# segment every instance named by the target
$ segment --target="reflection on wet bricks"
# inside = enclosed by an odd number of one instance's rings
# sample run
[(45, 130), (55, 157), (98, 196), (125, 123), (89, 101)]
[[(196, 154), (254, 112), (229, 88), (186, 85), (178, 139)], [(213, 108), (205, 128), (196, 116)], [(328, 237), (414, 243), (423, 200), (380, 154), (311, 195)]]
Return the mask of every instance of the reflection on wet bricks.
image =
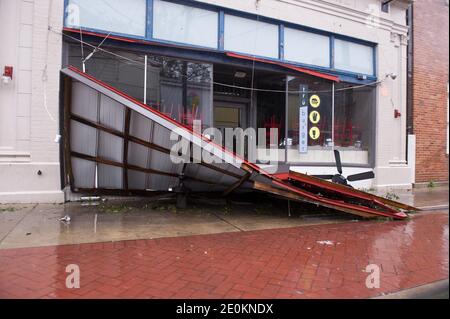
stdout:
[[(448, 278), (448, 213), (434, 213), (417, 215), (408, 220), (391, 222), (381, 221), (358, 222), (207, 235), (100, 243), (0, 250), (0, 298), (22, 297), (27, 298), (338, 298), (342, 297), (361, 298), (377, 296)], [(80, 289), (67, 289), (66, 284), (67, 275), (66, 267), (71, 264), (79, 265), (80, 277)], [(367, 265), (376, 265), (380, 268), (379, 288), (370, 289), (366, 285)]]

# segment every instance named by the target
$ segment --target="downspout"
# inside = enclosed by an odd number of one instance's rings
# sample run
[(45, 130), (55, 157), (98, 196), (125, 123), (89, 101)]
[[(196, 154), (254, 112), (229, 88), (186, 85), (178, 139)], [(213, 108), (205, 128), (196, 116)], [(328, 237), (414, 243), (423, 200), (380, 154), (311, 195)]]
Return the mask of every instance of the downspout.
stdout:
[(411, 3), (408, 8), (407, 13), (407, 24), (409, 28), (408, 31), (407, 58), (407, 89), (406, 128), (407, 132), (406, 151), (406, 156), (407, 164), (411, 169), (411, 181), (414, 188), (415, 180), (415, 146), (409, 145), (416, 142), (410, 140), (414, 133), (414, 119), (413, 92), (414, 74), (413, 70), (414, 62), (414, 23), (413, 4)]
[(409, 27), (408, 41), (407, 50), (407, 135), (411, 135), (414, 134), (413, 108), (413, 43), (413, 4), (410, 5), (407, 11), (407, 23)]

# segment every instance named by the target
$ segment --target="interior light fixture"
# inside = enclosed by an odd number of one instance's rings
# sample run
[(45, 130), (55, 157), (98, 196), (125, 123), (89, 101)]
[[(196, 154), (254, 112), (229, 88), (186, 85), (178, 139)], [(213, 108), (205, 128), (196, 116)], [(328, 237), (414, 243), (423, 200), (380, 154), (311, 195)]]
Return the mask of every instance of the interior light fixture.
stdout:
[(247, 74), (246, 72), (242, 71), (238, 71), (240, 70), (236, 71), (234, 76), (237, 78), (245, 78)]

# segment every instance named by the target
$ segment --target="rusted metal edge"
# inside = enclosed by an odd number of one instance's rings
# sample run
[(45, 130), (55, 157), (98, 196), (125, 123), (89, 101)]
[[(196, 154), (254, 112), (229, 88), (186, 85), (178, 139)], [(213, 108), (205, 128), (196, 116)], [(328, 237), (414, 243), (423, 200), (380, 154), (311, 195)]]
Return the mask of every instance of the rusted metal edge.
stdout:
[(408, 211), (418, 211), (419, 209), (412, 206), (391, 200), (371, 194), (355, 189), (351, 188), (324, 180), (311, 176), (297, 172), (291, 171), (289, 173), (289, 177), (297, 181), (306, 183), (325, 189), (338, 192), (345, 195), (353, 197), (367, 200), (385, 204), (390, 206)]
[[(404, 212), (398, 211), (388, 207), (382, 207), (386, 210), (377, 210), (369, 207), (326, 198), (327, 197), (322, 197), (291, 185), (277, 178), (273, 175), (263, 175), (272, 182), (275, 187), (268, 185), (267, 190), (273, 193), (275, 188), (283, 190), (282, 195), (290, 194), (285, 198), (292, 199), (298, 198), (296, 200), (317, 204), (322, 206), (365, 217), (376, 216), (386, 217), (398, 219), (405, 219), (407, 216)], [(251, 173), (254, 170), (245, 163), (243, 163), (241, 168)], [(265, 189), (260, 182), (255, 182), (253, 187), (258, 187), (260, 191)]]

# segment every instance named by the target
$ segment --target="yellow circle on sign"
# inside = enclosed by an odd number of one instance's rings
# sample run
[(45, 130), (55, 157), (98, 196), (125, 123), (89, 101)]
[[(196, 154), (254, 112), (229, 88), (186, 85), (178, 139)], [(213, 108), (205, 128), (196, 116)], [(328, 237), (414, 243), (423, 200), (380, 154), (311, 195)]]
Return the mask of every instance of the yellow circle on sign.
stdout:
[(312, 127), (309, 132), (309, 135), (311, 139), (316, 140), (320, 137), (320, 130), (316, 127)]
[(310, 105), (315, 108), (319, 107), (321, 103), (321, 100), (319, 96), (317, 95), (313, 95), (312, 97), (311, 95), (310, 101)]
[(312, 111), (309, 116), (309, 118), (311, 122), (311, 123), (315, 124), (319, 123), (319, 122), (321, 118), (321, 117), (320, 113), (316, 111)]

